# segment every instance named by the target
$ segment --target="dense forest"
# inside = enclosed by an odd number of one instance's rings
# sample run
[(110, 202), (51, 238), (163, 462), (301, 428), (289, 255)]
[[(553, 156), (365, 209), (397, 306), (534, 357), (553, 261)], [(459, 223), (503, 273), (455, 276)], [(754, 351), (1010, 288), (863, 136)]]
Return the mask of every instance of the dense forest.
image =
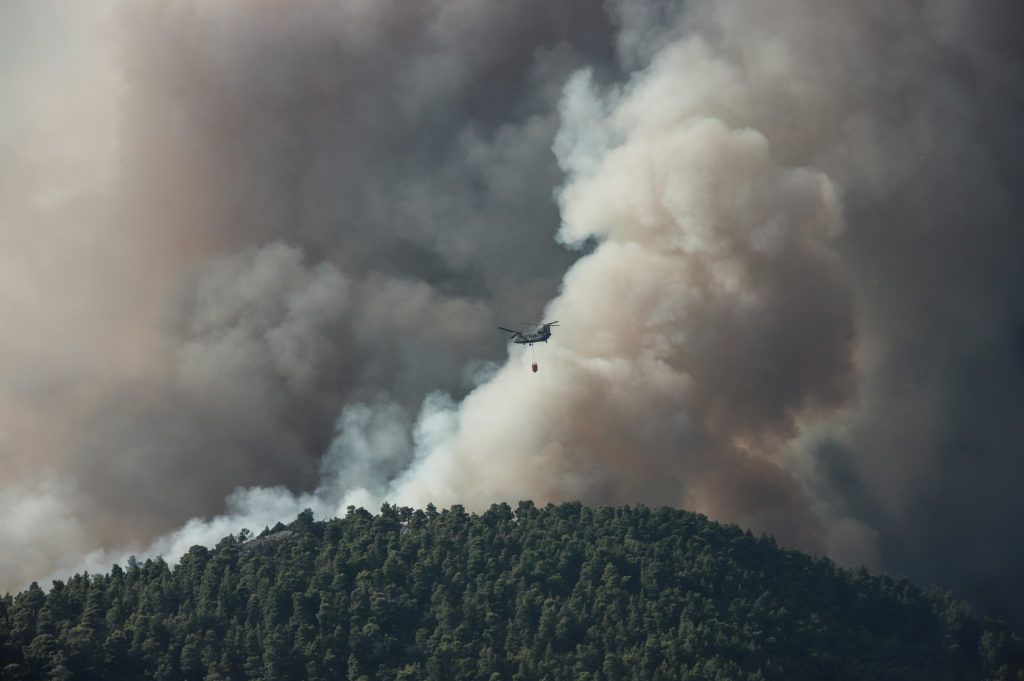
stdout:
[(514, 509), (502, 503), (477, 516), (457, 506), (441, 511), (383, 506), (378, 515), (350, 507), (346, 517), (318, 523), (308, 510), (290, 524), (225, 538), (213, 550), (195, 545), (174, 568), (160, 558), (115, 567), (106, 575), (79, 574), (45, 592), (37, 585), (0, 600), (0, 670), (3, 679), (141, 679), (207, 681), (226, 679), (416, 679), (545, 680), (688, 679), (716, 680), (829, 679), (1024, 679), (1024, 642), (1000, 623), (981, 620), (948, 594), (923, 591), (904, 579), (839, 568), (832, 561), (778, 548), (772, 540), (680, 510), (633, 507), (591, 509), (576, 503), (541, 508), (523, 501)]

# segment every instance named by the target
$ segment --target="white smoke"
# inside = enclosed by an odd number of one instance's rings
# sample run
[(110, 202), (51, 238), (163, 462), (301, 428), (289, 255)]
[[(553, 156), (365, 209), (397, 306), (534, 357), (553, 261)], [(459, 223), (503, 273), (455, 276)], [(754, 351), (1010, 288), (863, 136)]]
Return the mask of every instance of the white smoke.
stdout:
[[(599, 245), (564, 276), (561, 294), (549, 304), (544, 317), (562, 321), (550, 345), (539, 349), (541, 373), (533, 377), (516, 357), (494, 379), (468, 396), (458, 410), (459, 430), (426, 456), (415, 474), (404, 476), (389, 492), (397, 501), (422, 504), (427, 500), (476, 504), (523, 495), (545, 502), (576, 498), (595, 503), (641, 501), (684, 506), (779, 534), (784, 541), (823, 550), (826, 539), (808, 496), (787, 469), (801, 419), (813, 419), (845, 404), (850, 388), (854, 322), (849, 283), (831, 243), (843, 224), (836, 188), (823, 173), (807, 168), (787, 168), (772, 157), (769, 141), (757, 129), (737, 128), (704, 113), (714, 107), (744, 107), (743, 89), (727, 87), (741, 77), (696, 41), (672, 46), (617, 94), (601, 97), (583, 72), (567, 85), (562, 129), (555, 145), (569, 178), (559, 195), (564, 222), (558, 238), (570, 244), (596, 240)], [(706, 88), (713, 78), (726, 87)]]
[(76, 568), (82, 556), (91, 549), (89, 537), (84, 534), (78, 516), (87, 509), (75, 507), (74, 483), (51, 473), (39, 474), (32, 483), (0, 487), (0, 506), (4, 511), (5, 522), (0, 527), (0, 543), (5, 548), (0, 556), (0, 572), (13, 582), (25, 585), (43, 575), (55, 565), (62, 565), (66, 569)]

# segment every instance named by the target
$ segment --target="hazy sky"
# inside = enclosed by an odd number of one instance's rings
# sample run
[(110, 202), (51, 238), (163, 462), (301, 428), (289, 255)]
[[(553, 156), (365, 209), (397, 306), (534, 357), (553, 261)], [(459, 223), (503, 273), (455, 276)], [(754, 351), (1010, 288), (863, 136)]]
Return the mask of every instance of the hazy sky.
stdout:
[[(785, 0), (773, 3), (637, 0), (495, 3), (474, 0), (113, 0), (86, 3), (16, 0), (0, 8), (0, 473), (0, 589), (83, 568), (104, 570), (130, 552), (178, 557), (190, 544), (292, 518), (306, 506), (327, 517), (352, 504), (462, 504), (478, 510), (499, 501), (673, 504), (776, 536), (781, 543), (950, 588), (986, 612), (1022, 623), (1024, 544), (1017, 539), (1024, 510), (1024, 268), (1024, 21), (1010, 0), (912, 2)], [(509, 345), (495, 326), (560, 319), (553, 341), (532, 353)]]

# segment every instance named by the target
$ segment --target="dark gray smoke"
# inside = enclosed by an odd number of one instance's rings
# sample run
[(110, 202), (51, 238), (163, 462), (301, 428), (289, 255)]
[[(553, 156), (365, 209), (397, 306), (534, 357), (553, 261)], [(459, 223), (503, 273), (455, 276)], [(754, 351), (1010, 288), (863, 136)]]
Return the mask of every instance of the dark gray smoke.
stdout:
[[(113, 1), (62, 13), (51, 2), (9, 2), (0, 12), (1, 84), (15, 103), (0, 115), (0, 209), (4, 218), (0, 304), (10, 330), (0, 341), (0, 453), (6, 468), (0, 489), (7, 589), (89, 559), (100, 568), (131, 546), (179, 555), (191, 543), (286, 518), (308, 505), (328, 515), (350, 503), (488, 503), (521, 498), (680, 505), (775, 534), (786, 543), (938, 583), (1005, 617), (1024, 611), (1016, 579), (1024, 565), (1014, 523), (1022, 516), (1020, 408), (1024, 394), (1024, 307), (1021, 303), (1022, 25), (1009, 2), (826, 3), (789, 0), (763, 7), (737, 2), (437, 3), (179, 0), (171, 3)], [(496, 327), (543, 316), (562, 321), (534, 376), (517, 347), (508, 361)]]

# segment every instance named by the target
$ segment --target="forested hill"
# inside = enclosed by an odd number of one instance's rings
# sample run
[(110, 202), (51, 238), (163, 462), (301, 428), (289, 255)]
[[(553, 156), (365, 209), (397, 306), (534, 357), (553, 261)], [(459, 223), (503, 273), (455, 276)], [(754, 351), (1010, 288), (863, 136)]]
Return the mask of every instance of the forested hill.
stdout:
[(611, 680), (616, 679), (792, 680), (797, 679), (1024, 679), (1024, 644), (1001, 624), (980, 620), (948, 594), (926, 593), (902, 579), (837, 568), (832, 562), (777, 547), (774, 542), (678, 509), (590, 508), (575, 503), (539, 508), (524, 501), (515, 509), (500, 504), (477, 516), (458, 506), (440, 512), (383, 506), (379, 515), (351, 508), (345, 518), (316, 523), (309, 512), (256, 538), (226, 537), (214, 550), (194, 546), (174, 570), (160, 558), (103, 575), (78, 575), (44, 593), (38, 586), (0, 600), (0, 675), (6, 681), (22, 679), (481, 679)]

